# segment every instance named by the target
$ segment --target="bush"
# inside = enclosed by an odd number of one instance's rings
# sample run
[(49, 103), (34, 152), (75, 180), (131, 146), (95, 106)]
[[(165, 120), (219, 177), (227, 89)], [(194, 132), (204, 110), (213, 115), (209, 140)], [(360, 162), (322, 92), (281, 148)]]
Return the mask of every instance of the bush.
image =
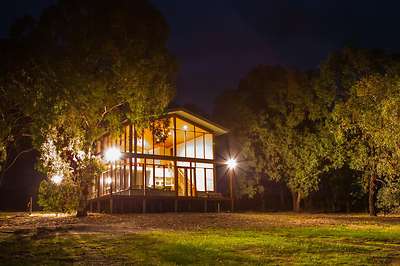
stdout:
[(387, 184), (382, 188), (379, 190), (378, 197), (378, 208), (385, 213), (387, 213), (400, 212), (400, 182), (398, 181), (396, 182), (391, 182)]
[(65, 180), (58, 185), (52, 182), (47, 180), (43, 180), (40, 185), (39, 189), (38, 198), (38, 203), (43, 209), (45, 211), (69, 213), (75, 212), (77, 208), (79, 199), (79, 190), (77, 186), (72, 182), (65, 181)]

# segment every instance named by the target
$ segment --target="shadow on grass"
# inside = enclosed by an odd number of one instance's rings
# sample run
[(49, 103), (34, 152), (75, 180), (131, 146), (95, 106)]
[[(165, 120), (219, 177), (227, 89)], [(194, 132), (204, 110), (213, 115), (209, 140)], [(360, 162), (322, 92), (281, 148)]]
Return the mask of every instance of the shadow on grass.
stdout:
[[(168, 231), (151, 231), (127, 234), (97, 233), (85, 234), (69, 231), (65, 228), (40, 228), (33, 231), (17, 231), (13, 234), (5, 236), (0, 233), (0, 264), (10, 265), (53, 264), (128, 264), (151, 265), (184, 265), (188, 264), (201, 265), (232, 265), (289, 264), (294, 263), (317, 264), (322, 262), (326, 264), (352, 264), (387, 263), (396, 256), (395, 251), (391, 250), (384, 250), (378, 246), (363, 245), (363, 236), (340, 231), (324, 230), (308, 228), (285, 228), (266, 231), (242, 230)], [(352, 243), (359, 238), (358, 243)], [(351, 241), (342, 241), (346, 238)]]
[(400, 224), (400, 217), (380, 216), (370, 217), (372, 216), (354, 216), (346, 215), (348, 216), (336, 215), (327, 216), (331, 219), (345, 223), (367, 223), (371, 224), (390, 225), (396, 225)]

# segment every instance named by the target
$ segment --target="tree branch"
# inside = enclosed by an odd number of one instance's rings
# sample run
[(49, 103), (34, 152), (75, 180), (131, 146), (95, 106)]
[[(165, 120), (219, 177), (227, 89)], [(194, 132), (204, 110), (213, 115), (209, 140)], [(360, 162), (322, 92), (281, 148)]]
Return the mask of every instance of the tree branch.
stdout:
[(24, 150), (20, 152), (20, 153), (16, 155), (12, 162), (3, 170), (3, 173), (9, 170), (16, 162), (20, 156), (26, 153), (28, 153), (34, 150), (34, 148), (29, 148), (31, 149)]
[(96, 127), (100, 126), (99, 125), (103, 120), (106, 115), (115, 109), (121, 106), (126, 103), (126, 101), (122, 101), (124, 102), (121, 102), (115, 105), (107, 110), (107, 107), (103, 108), (105, 109), (101, 116), (100, 120), (97, 122)]

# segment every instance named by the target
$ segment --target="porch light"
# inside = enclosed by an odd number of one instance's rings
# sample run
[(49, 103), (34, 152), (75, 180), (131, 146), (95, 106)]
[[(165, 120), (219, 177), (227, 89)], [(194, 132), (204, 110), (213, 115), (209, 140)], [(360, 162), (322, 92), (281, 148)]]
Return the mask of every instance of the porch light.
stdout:
[(232, 158), (226, 161), (226, 166), (227, 164), (228, 169), (234, 169), (237, 165), (237, 161), (234, 159)]
[(51, 181), (57, 185), (58, 185), (62, 182), (63, 178), (63, 176), (61, 175), (55, 174), (57, 175), (53, 175), (51, 178)]
[(114, 162), (120, 159), (121, 157), (121, 153), (119, 149), (115, 147), (111, 147), (105, 151), (105, 160), (109, 162)]

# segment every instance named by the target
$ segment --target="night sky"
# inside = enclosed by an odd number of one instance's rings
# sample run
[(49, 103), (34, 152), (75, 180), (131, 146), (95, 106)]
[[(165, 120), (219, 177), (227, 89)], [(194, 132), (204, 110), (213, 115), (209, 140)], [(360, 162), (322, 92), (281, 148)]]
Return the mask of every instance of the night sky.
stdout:
[[(269, 1), (265, 0), (151, 0), (165, 16), (170, 26), (171, 31), (169, 47), (172, 53), (177, 57), (180, 67), (177, 97), (179, 103), (195, 104), (211, 113), (214, 99), (223, 89), (236, 87), (240, 79), (257, 64), (277, 64), (304, 68), (313, 68), (332, 51), (347, 45), (355, 47), (380, 48), (396, 52), (400, 51), (400, 35), (398, 34), (400, 1), (374, 1), (370, 0), (358, 1), (284, 0)], [(5, 37), (9, 26), (17, 17), (26, 14), (39, 15), (41, 9), (54, 2), (54, 0), (15, 0), (0, 2), (0, 36)]]

